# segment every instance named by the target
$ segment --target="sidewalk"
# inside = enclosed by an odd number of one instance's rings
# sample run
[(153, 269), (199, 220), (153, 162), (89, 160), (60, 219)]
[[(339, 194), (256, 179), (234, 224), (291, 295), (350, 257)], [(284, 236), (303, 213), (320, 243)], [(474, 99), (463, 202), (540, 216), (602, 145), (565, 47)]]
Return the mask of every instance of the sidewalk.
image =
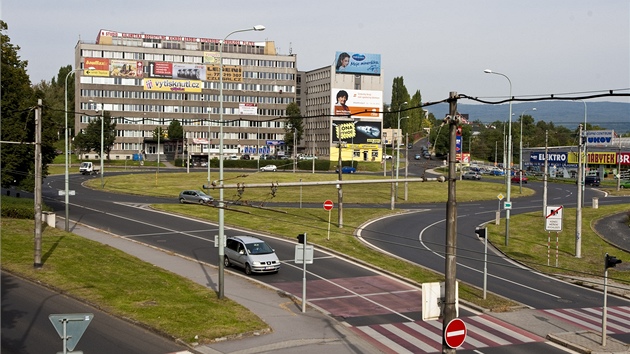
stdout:
[[(268, 324), (271, 332), (254, 334), (250, 337), (235, 339), (225, 339), (209, 345), (200, 345), (193, 348), (197, 353), (211, 354), (282, 353), (320, 354), (324, 352), (333, 353), (381, 353), (343, 325), (312, 308), (307, 307), (306, 313), (301, 313), (301, 305), (281, 292), (273, 290), (249, 277), (236, 275), (226, 271), (224, 288), (225, 296), (248, 308)], [(147, 262), (192, 280), (215, 291), (218, 274), (216, 267), (191, 259), (168, 252), (131, 240), (112, 235), (71, 221), (70, 228), (73, 233), (124, 251)], [(64, 230), (65, 224), (64, 218), (57, 218), (56, 227)]]

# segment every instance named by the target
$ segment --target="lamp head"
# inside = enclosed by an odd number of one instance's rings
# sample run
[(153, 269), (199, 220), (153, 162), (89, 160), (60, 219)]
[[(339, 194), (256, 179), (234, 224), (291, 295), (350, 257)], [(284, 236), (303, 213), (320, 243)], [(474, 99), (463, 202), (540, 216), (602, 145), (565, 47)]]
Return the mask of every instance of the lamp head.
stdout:
[(265, 30), (265, 26), (263, 25), (255, 25), (253, 28), (254, 31), (263, 31)]
[(490, 69), (486, 69), (485, 68), (484, 73), (492, 73), (492, 70)]
[(533, 112), (534, 111), (538, 110), (536, 108), (532, 108)]

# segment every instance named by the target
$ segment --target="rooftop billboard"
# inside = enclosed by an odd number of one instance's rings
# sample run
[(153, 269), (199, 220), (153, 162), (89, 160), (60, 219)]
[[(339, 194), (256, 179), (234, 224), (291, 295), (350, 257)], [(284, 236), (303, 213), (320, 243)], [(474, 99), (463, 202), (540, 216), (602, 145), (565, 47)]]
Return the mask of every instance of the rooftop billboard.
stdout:
[(381, 54), (373, 54), (349, 52), (336, 52), (335, 59), (335, 69), (336, 73), (341, 74), (345, 73), (352, 74), (375, 75), (381, 75)]

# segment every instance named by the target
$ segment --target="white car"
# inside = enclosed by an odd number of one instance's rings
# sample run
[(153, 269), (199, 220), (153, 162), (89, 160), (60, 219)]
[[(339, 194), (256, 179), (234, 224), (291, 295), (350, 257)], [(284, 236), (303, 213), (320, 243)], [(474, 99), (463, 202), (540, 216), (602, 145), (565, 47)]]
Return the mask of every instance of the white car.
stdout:
[(228, 267), (232, 265), (240, 267), (244, 269), (247, 275), (254, 273), (277, 273), (280, 268), (280, 262), (274, 250), (267, 244), (263, 241), (255, 237), (247, 236), (233, 236), (227, 238), (226, 243), (224, 259), (224, 266)]
[(277, 166), (272, 164), (273, 165), (267, 165), (260, 168), (260, 171), (266, 172), (267, 171), (273, 172), (277, 171)]
[(383, 159), (387, 160), (391, 160), (392, 159), (392, 155), (384, 154), (383, 157)]

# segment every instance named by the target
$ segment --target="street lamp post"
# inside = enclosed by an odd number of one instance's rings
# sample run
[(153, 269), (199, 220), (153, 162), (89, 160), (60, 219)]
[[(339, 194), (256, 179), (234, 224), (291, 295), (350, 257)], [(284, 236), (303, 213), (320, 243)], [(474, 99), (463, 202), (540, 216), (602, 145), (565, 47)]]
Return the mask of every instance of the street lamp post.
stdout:
[(398, 113), (397, 128), (399, 131), (400, 129), (400, 134), (398, 134), (398, 140), (396, 140), (396, 145), (397, 143), (396, 150), (396, 181), (395, 196), (397, 200), (398, 194), (397, 195), (398, 189), (399, 169), (400, 155), (399, 157), (400, 151), (400, 141), (402, 137), (403, 136), (402, 131), (400, 128), (401, 119), (409, 118), (407, 117), (401, 117), (400, 113), (402, 113), (400, 111), (404, 105), (407, 105), (407, 102), (403, 102), (399, 107)]
[(223, 260), (224, 256), (224, 193), (223, 186), (224, 172), (223, 151), (224, 147), (223, 126), (224, 121), (223, 118), (223, 63), (222, 58), (224, 43), (228, 37), (235, 33), (251, 31), (261, 31), (265, 30), (265, 27), (261, 25), (257, 25), (251, 28), (236, 30), (231, 32), (220, 42), (219, 49), (220, 58), (219, 62), (220, 66), (219, 89), (219, 145), (219, 209), (218, 213), (219, 223), (219, 235), (218, 239), (219, 243), (219, 294), (218, 296), (221, 300), (224, 296), (224, 264)]
[[(101, 185), (102, 190), (104, 187), (104, 133), (104, 104), (100, 102), (101, 106), (101, 137), (100, 158), (100, 165)], [(98, 102), (91, 100), (89, 101), (92, 102), (96, 104), (97, 110), (98, 112)]]
[(65, 214), (65, 231), (69, 233), (69, 160), (68, 127), (68, 79), (71, 73), (72, 74), (83, 69), (74, 69), (69, 71), (65, 78), (65, 126), (64, 133), (65, 155), (65, 188), (64, 192)]
[[(524, 113), (528, 110), (524, 110), (522, 114), (521, 113), (520, 124), (520, 142), (519, 163), (519, 194), (522, 194), (522, 190), (523, 168), (523, 126)], [(536, 111), (536, 108), (532, 108), (532, 111)]]
[[(508, 130), (507, 153), (507, 158), (506, 165), (509, 172), (508, 179), (511, 174), (512, 146), (512, 85), (511, 81), (507, 75), (498, 72), (494, 72), (490, 69), (486, 69), (483, 73), (494, 74), (499, 75), (504, 77), (508, 80), (509, 84), (509, 117)], [(506, 217), (505, 240), (505, 246), (508, 246), (509, 240), (509, 227), (511, 203), (511, 183), (507, 183), (507, 188), (505, 206)]]

